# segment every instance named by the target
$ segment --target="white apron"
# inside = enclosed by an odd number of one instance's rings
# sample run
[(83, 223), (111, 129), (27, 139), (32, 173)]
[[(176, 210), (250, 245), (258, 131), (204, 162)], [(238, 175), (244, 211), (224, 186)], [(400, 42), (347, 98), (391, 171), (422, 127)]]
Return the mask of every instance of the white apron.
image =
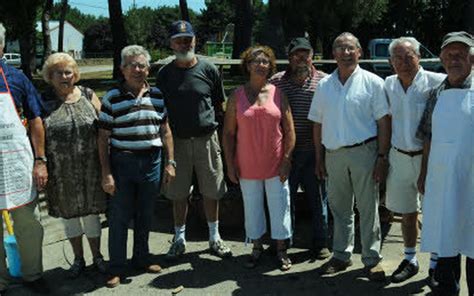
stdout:
[(432, 114), (432, 138), (429, 159), (423, 210), (423, 226), (421, 238), (421, 251), (437, 252), (440, 257), (450, 257), (462, 254), (474, 259), (474, 78), (470, 89), (449, 89), (441, 92)]
[(0, 90), (0, 210), (7, 209), (13, 209), (29, 203), (36, 197), (36, 190), (33, 183), (33, 170), (34, 160), (30, 142), (28, 138), (26, 129), (23, 125), (18, 114), (2, 67), (0, 67), (0, 79), (4, 79), (3, 80), (7, 90)]

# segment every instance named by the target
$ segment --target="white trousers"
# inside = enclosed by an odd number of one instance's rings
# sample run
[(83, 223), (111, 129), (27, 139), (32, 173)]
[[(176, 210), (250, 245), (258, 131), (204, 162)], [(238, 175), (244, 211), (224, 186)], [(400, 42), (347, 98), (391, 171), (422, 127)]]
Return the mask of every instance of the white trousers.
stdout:
[(290, 195), (288, 181), (282, 183), (279, 176), (263, 180), (240, 179), (240, 184), (242, 192), (244, 204), (245, 222), (246, 237), (252, 240), (260, 239), (266, 231), (266, 218), (264, 208), (264, 196), (266, 192), (267, 201), (270, 219), (271, 231), (271, 238), (277, 240), (284, 240), (292, 237), (290, 207)]

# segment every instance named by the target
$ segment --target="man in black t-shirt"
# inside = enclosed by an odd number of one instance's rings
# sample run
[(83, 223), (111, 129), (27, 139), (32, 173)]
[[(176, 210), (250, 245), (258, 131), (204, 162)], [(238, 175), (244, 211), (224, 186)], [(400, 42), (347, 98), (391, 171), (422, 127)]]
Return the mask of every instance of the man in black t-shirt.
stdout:
[(168, 111), (170, 125), (174, 139), (176, 167), (176, 179), (164, 189), (166, 197), (173, 201), (173, 211), (175, 231), (175, 237), (170, 249), (167, 254), (167, 259), (175, 259), (185, 253), (185, 229), (188, 206), (188, 199), (192, 182), (193, 171), (195, 172), (200, 190), (203, 196), (203, 202), (209, 229), (209, 246), (212, 253), (220, 257), (228, 257), (232, 255), (231, 251), (224, 243), (220, 237), (218, 227), (218, 201), (225, 194), (225, 186), (221, 151), (216, 130), (222, 120), (224, 96), (222, 82), (218, 71), (214, 65), (196, 57), (194, 52), (196, 41), (193, 29), (190, 23), (185, 21), (176, 21), (170, 27), (170, 46), (177, 58), (162, 68), (157, 77), (157, 85), (162, 91), (165, 97), (165, 104)]

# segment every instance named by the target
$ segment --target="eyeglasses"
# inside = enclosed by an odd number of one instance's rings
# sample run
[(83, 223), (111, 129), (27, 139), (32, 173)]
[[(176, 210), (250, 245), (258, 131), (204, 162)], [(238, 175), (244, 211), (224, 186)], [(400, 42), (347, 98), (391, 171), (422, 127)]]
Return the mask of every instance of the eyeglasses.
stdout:
[(270, 61), (265, 59), (256, 59), (249, 62), (254, 65), (258, 65), (262, 64), (262, 65), (266, 66), (270, 64)]
[(69, 77), (73, 75), (75, 73), (71, 70), (54, 70), (53, 73), (58, 76), (62, 77), (63, 76)]
[(137, 68), (137, 66), (139, 70), (143, 70), (148, 67), (148, 64), (136, 62), (133, 62), (126, 64), (125, 67), (129, 67), (133, 69)]
[(396, 63), (409, 62), (410, 62), (416, 59), (417, 55), (411, 54), (407, 54), (403, 56), (399, 55), (395, 55), (390, 58)]
[(342, 53), (346, 51), (346, 50), (350, 53), (356, 52), (357, 48), (356, 46), (337, 46), (333, 49), (338, 53)]

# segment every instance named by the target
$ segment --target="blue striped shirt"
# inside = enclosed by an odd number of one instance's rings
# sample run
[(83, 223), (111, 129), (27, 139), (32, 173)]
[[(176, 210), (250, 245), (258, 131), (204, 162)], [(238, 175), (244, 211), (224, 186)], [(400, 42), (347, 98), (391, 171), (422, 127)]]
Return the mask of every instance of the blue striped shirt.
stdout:
[(127, 150), (147, 150), (156, 147), (162, 146), (160, 125), (165, 123), (167, 119), (167, 114), (162, 93), (157, 87), (151, 87), (139, 98), (135, 97), (131, 92), (127, 92), (122, 86), (108, 91), (102, 100), (102, 104), (101, 111), (99, 115), (99, 128), (111, 131), (110, 144), (112, 148)]

